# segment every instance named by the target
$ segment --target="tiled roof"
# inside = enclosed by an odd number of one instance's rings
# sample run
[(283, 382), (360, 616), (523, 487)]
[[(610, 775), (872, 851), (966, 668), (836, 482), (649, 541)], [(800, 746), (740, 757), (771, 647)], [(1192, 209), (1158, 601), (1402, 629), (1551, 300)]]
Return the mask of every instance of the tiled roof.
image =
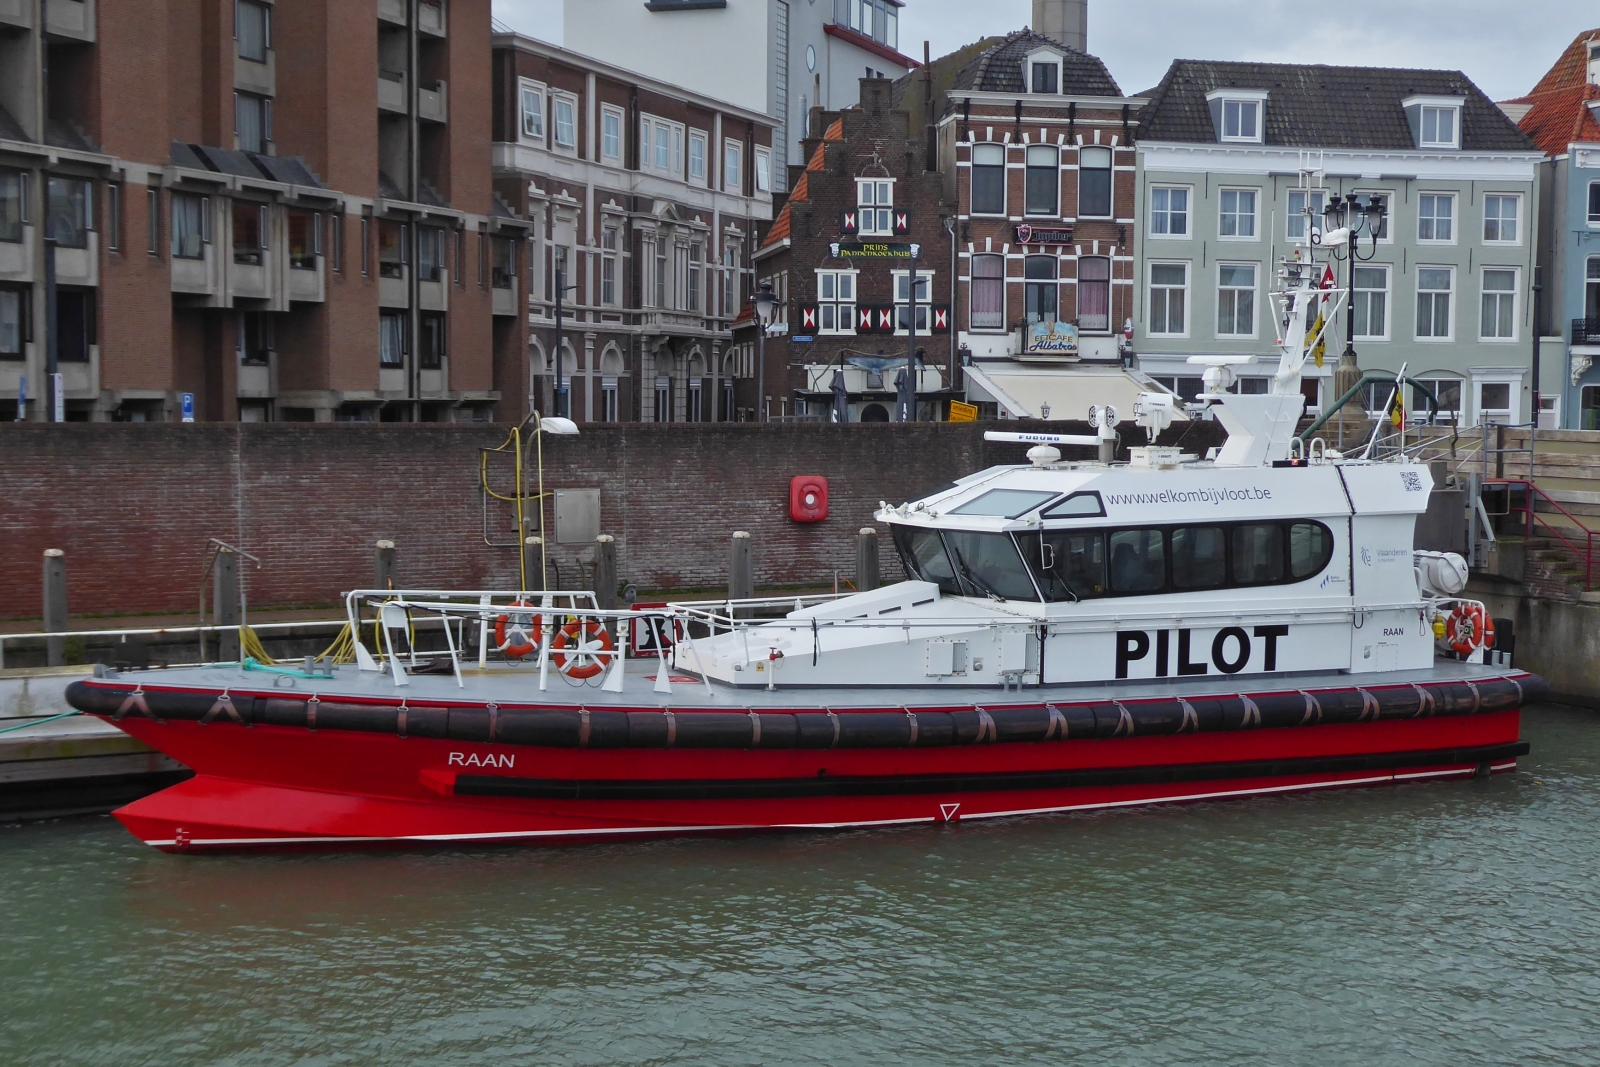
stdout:
[(1039, 49), (1048, 49), (1063, 56), (1061, 93), (1065, 95), (1122, 97), (1122, 92), (1101, 60), (1026, 28), (1009, 34), (987, 49), (955, 75), (952, 90), (1024, 94), (1029, 90), (1023, 79), (1022, 64), (1027, 55)]
[(823, 144), (819, 144), (808, 161), (804, 172), (796, 183), (762, 245), (763, 249), (775, 245), (792, 235), (792, 216), (790, 206), (794, 201), (806, 201), (809, 197), (809, 172), (821, 172), (825, 166), (825, 143), (842, 141), (844, 137), (842, 117), (833, 121), (824, 133)]
[(1178, 60), (1173, 63), (1140, 116), (1140, 140), (1215, 143), (1217, 139), (1206, 95), (1213, 90), (1233, 88), (1268, 92), (1263, 132), (1265, 145), (1310, 148), (1414, 150), (1417, 146), (1401, 102), (1412, 95), (1458, 96), (1465, 98), (1462, 121), (1463, 151), (1528, 151), (1535, 148), (1512, 121), (1464, 74), (1457, 71), (1213, 61)]
[(1530, 105), (1519, 123), (1520, 128), (1548, 155), (1562, 154), (1572, 142), (1600, 142), (1600, 123), (1591, 104), (1600, 104), (1600, 87), (1587, 82), (1588, 46), (1591, 40), (1600, 39), (1600, 28), (1578, 34), (1556, 62), (1528, 95), (1509, 102)]

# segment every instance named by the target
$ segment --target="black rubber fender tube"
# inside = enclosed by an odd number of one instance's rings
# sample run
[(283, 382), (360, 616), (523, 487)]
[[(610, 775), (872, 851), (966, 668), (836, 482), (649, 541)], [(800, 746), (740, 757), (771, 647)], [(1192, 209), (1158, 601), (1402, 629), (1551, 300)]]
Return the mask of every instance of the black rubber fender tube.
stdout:
[(1306, 713), (1306, 696), (1299, 692), (1251, 694), (1260, 716), (1260, 725), (1264, 728), (1302, 726)]
[(1367, 710), (1367, 705), (1362, 692), (1354, 688), (1331, 690), (1317, 690), (1314, 695), (1321, 708), (1321, 721), (1325, 723), (1347, 723), (1360, 721)]
[(1145, 701), (1131, 701), (1122, 703), (1132, 723), (1133, 735), (1167, 736), (1179, 733), (1185, 726), (1186, 710), (1180, 699), (1160, 699)]
[(852, 711), (838, 712), (839, 732), (838, 748), (903, 748), (911, 745), (911, 725), (903, 711)]
[(753, 731), (749, 714), (742, 712), (676, 711), (677, 733), (675, 747), (706, 749), (745, 748), (752, 747)]
[(916, 747), (947, 747), (956, 743), (956, 732), (954, 719), (948, 711), (919, 710), (912, 712), (917, 721)]
[(1052, 734), (1055, 721), (1059, 714), (1053, 716), (1050, 709), (1042, 704), (1035, 706), (989, 708), (988, 712), (995, 725), (995, 740), (1000, 743), (1013, 742), (1035, 742), (1042, 741)]

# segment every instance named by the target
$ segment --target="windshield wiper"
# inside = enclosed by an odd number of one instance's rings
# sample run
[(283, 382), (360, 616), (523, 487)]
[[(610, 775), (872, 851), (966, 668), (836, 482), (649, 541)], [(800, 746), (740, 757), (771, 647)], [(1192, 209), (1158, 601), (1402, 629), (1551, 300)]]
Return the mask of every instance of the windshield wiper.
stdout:
[(951, 544), (949, 548), (956, 564), (958, 575), (977, 587), (993, 600), (1004, 603), (1006, 598), (997, 593), (991, 585), (973, 573), (966, 563), (958, 548)]

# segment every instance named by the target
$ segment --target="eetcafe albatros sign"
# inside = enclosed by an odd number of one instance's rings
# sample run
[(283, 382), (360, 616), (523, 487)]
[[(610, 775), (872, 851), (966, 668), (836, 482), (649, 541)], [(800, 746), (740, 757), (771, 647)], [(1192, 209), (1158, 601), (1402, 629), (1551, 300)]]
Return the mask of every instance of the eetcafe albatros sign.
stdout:
[(895, 260), (915, 260), (920, 258), (920, 243), (884, 242), (841, 241), (830, 243), (831, 257), (838, 259)]
[(1016, 241), (1022, 245), (1060, 245), (1073, 243), (1073, 230), (1069, 228), (1044, 228), (1022, 223), (1015, 228)]

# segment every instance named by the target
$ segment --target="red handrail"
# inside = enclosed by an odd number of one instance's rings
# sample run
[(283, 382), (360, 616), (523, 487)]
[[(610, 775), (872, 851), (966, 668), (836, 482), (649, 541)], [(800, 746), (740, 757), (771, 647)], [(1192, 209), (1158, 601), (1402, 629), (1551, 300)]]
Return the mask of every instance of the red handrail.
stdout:
[(1598, 531), (1592, 530), (1530, 479), (1506, 478), (1488, 480), (1483, 484), (1504, 484), (1508, 486), (1521, 485), (1527, 488), (1529, 495), (1525, 506), (1511, 505), (1508, 499), (1508, 513), (1521, 512), (1525, 514), (1525, 539), (1533, 536), (1535, 523), (1540, 522), (1548, 532), (1575, 554), (1579, 553), (1579, 547), (1547, 522), (1538, 519), (1535, 511), (1536, 497), (1542, 499), (1586, 534), (1585, 546), (1582, 552), (1585, 563), (1585, 592), (1593, 589), (1594, 551), (1594, 539)]

